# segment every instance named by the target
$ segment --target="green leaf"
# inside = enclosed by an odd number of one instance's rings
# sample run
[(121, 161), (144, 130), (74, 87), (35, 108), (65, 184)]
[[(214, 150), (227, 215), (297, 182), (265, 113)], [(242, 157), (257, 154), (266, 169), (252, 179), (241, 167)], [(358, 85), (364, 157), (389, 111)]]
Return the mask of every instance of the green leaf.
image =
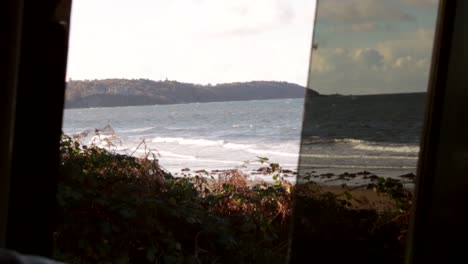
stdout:
[(353, 197), (351, 192), (350, 191), (346, 191), (347, 192), (344, 192), (345, 197), (347, 198), (345, 199), (351, 200)]
[(279, 164), (277, 163), (271, 163), (270, 166), (272, 170), (272, 172), (274, 172), (278, 170), (279, 168)]
[(168, 201), (170, 205), (175, 205), (173, 206), (177, 205), (177, 202), (175, 198), (174, 197), (170, 197), (168, 200)]
[(178, 262), (178, 257), (174, 256), (164, 256), (164, 263), (171, 264), (179, 263)]
[(121, 216), (127, 219), (134, 218), (136, 215), (134, 211), (127, 208), (124, 208), (119, 211), (119, 212)]
[(158, 252), (156, 248), (154, 246), (150, 246), (147, 251), (146, 256), (146, 257), (150, 262), (154, 262), (156, 258)]
[(116, 258), (114, 263), (119, 264), (124, 264), (129, 263), (128, 256), (120, 256), (122, 257), (118, 257), (117, 260)]
[(239, 226), (239, 230), (242, 232), (246, 233), (251, 231), (255, 229), (256, 227), (256, 225), (252, 223), (248, 222), (245, 223)]
[(112, 233), (112, 225), (107, 222), (103, 222), (101, 225), (102, 232), (105, 234), (109, 234)]

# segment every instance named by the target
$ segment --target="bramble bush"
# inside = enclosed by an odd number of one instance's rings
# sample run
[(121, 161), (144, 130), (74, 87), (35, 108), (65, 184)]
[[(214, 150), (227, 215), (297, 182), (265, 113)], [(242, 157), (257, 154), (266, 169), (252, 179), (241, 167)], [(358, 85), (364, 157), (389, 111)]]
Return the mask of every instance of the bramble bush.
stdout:
[[(238, 170), (223, 171), (217, 179), (198, 176), (175, 178), (160, 167), (156, 158), (139, 158), (114, 153), (100, 147), (83, 145), (78, 141), (63, 134), (60, 147), (62, 158), (58, 186), (59, 222), (55, 234), (55, 258), (72, 263), (285, 263), (289, 252), (291, 224), (294, 219), (293, 238), (306, 243), (317, 241), (373, 241), (386, 250), (380, 252), (393, 263), (401, 261), (404, 254), (404, 237), (408, 223), (407, 217), (410, 213), (411, 197), (400, 183), (381, 178), (366, 186), (390, 197), (395, 203), (394, 210), (379, 212), (375, 209), (355, 209), (351, 203), (360, 200), (349, 191), (338, 194), (321, 191), (312, 180), (293, 186), (286, 181), (281, 167), (265, 158), (259, 158), (260, 162), (268, 165), (268, 171), (274, 179), (274, 184), (250, 184), (245, 174)], [(339, 251), (343, 249), (335, 246), (334, 251)]]

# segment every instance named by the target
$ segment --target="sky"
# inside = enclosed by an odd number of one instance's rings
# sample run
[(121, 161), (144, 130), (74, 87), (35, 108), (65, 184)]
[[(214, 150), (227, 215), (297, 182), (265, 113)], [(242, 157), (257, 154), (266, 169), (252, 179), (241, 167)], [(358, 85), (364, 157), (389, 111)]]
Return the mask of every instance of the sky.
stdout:
[(311, 56), (311, 64), (308, 86), (322, 93), (357, 94), (424, 92), (427, 88), (433, 41), (438, 0), (328, 0), (320, 2), (317, 11), (317, 16), (314, 35), (314, 42), (318, 47)]
[[(317, 20), (314, 28), (316, 0), (117, 0), (73, 0), (67, 78), (77, 80), (115, 78), (171, 80), (201, 84), (211, 84), (260, 80), (285, 81), (307, 86), (322, 93), (367, 94), (422, 91), (426, 89), (437, 3), (433, 0), (329, 0), (319, 2)], [(311, 41), (317, 42), (320, 47), (311, 54)]]
[(156, 80), (167, 79), (201, 84), (259, 80), (273, 80), (294, 82), (302, 85), (306, 84), (312, 38), (313, 18), (315, 11), (315, 0), (230, 0), (82, 0), (73, 2), (71, 24), (68, 72), (67, 77), (74, 79), (129, 78), (146, 78)]

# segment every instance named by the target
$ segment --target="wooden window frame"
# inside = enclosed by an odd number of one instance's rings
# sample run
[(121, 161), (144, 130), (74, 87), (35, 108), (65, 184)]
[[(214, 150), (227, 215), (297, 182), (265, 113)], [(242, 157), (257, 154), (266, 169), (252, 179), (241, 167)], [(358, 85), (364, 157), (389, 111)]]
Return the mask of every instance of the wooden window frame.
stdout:
[[(68, 27), (71, 0), (49, 0), (45, 1), (27, 0), (4, 0), (0, 7), (2, 41), (7, 45), (0, 52), (0, 106), (2, 110), (0, 117), (0, 246), (16, 250), (23, 253), (52, 256), (54, 223), (56, 204), (55, 193), (59, 162), (59, 139), (61, 131), (64, 102), (66, 68), (68, 45)], [(440, 0), (429, 82), (424, 128), (422, 137), (416, 189), (415, 213), (411, 222), (407, 254), (407, 263), (428, 263), (440, 258), (449, 263), (448, 259), (463, 257), (464, 251), (453, 250), (461, 244), (455, 238), (465, 240), (467, 235), (468, 205), (467, 193), (468, 183), (468, 108), (466, 104), (468, 97), (467, 79), (468, 59), (465, 51), (467, 35), (465, 27), (468, 23), (468, 2), (464, 0)], [(42, 127), (37, 129), (38, 120)]]

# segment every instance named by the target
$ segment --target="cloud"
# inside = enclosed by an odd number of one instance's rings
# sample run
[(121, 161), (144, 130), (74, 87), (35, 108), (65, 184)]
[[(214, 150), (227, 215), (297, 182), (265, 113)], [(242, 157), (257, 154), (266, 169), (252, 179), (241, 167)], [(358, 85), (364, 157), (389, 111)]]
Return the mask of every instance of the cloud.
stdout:
[(431, 54), (432, 46), (433, 46), (434, 32), (433, 30), (426, 29), (422, 29), (415, 32), (410, 32), (402, 33), (399, 39), (383, 41), (377, 44), (377, 48), (385, 58), (386, 60), (391, 61), (397, 59), (395, 58), (410, 56), (422, 58), (426, 57)]
[(244, 0), (194, 0), (190, 1), (174, 0), (165, 6), (160, 20), (169, 24), (175, 25), (180, 32), (184, 32), (188, 31), (212, 35), (243, 35), (254, 34), (278, 28), (283, 27), (292, 21), (294, 17), (294, 11), (289, 2), (285, 0), (258, 0), (254, 1)]
[(423, 7), (436, 7), (439, 2), (439, 0), (401, 0), (402, 3), (412, 6)]
[(363, 49), (358, 49), (354, 52), (353, 56), (353, 60), (359, 65), (362, 65), (371, 69), (376, 68), (377, 68), (383, 65), (383, 56), (377, 50), (370, 48), (367, 48)]
[(356, 0), (349, 0), (345, 1), (341, 0), (330, 0), (326, 1), (320, 1), (318, 5), (318, 11), (317, 16), (320, 21), (345, 22), (358, 23), (366, 23), (378, 21), (398, 21), (405, 20), (403, 21), (414, 20), (414, 17), (410, 14), (404, 11), (398, 4), (396, 6), (395, 1)]
[(356, 23), (351, 25), (351, 27), (352, 31), (357, 32), (365, 32), (374, 31), (378, 29), (380, 27), (374, 22), (368, 22), (366, 23)]
[(312, 55), (309, 83), (310, 87), (322, 93), (367, 94), (409, 92), (421, 92), (427, 89), (428, 74), (430, 65), (431, 47), (432, 42), (428, 41), (432, 35), (428, 30), (401, 34), (401, 39), (382, 42), (372, 48), (335, 49), (327, 48), (317, 49)]
[(312, 71), (320, 74), (336, 73), (347, 68), (357, 68), (360, 70), (377, 70), (384, 65), (383, 56), (377, 50), (370, 48), (364, 48), (362, 49), (324, 49), (313, 53), (311, 68)]
[(72, 18), (67, 76), (76, 79), (115, 78), (126, 78), (175, 79), (179, 81), (199, 83), (213, 83), (256, 80), (274, 80), (295, 82), (305, 86), (308, 70), (308, 62), (312, 32), (313, 0), (296, 1), (282, 0), (150, 0), (98, 0), (83, 0), (74, 2)]

